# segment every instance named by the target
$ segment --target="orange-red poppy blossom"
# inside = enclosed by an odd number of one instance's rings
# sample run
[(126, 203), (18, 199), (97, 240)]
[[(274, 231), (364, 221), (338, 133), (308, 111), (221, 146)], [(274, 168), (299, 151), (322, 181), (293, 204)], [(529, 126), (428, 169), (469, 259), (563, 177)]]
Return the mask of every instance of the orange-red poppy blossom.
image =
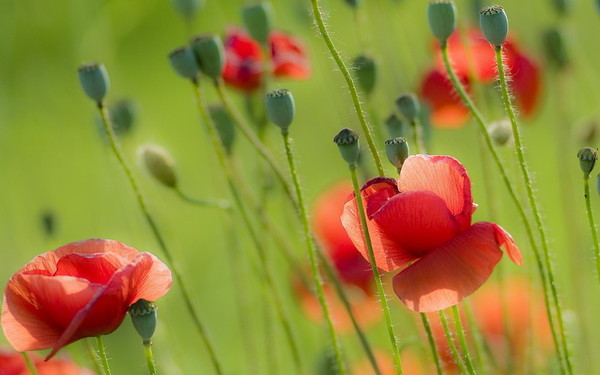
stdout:
[[(492, 84), (496, 77), (496, 64), (495, 53), (493, 48), (478, 29), (470, 29), (462, 36), (456, 31), (448, 40), (448, 51), (454, 70), (466, 89), (470, 90), (471, 78), (485, 84)], [(436, 65), (425, 74), (421, 83), (421, 95), (424, 101), (431, 107), (431, 123), (436, 127), (454, 128), (462, 126), (468, 118), (468, 111), (456, 93), (447, 76), (438, 43), (436, 43)], [(518, 107), (524, 116), (532, 115), (539, 101), (541, 90), (541, 76), (538, 64), (519, 49), (513, 38), (509, 38), (503, 45), (504, 53), (504, 59), (508, 74), (511, 78), (510, 85)]]
[(140, 299), (154, 301), (166, 294), (171, 285), (172, 277), (169, 268), (151, 253), (139, 252), (135, 249), (117, 241), (102, 239), (90, 239), (69, 244), (36, 257), (11, 277), (5, 289), (2, 310), (1, 324), (5, 337), (17, 351), (52, 349), (46, 359), (51, 358), (59, 349), (81, 338), (109, 334), (119, 327), (126, 315), (128, 307)]
[[(361, 189), (361, 196), (364, 201), (370, 235), (378, 267), (386, 271), (402, 270), (393, 278), (394, 291), (403, 303), (411, 310), (421, 312), (438, 311), (457, 304), (480, 287), (488, 278), (502, 255), (501, 246), (505, 248), (511, 260), (518, 265), (523, 264), (519, 249), (509, 233), (496, 224), (488, 222), (471, 223), (471, 217), (476, 207), (472, 200), (470, 179), (464, 167), (455, 158), (439, 155), (412, 155), (405, 161), (398, 180), (380, 177), (367, 182)], [(342, 217), (342, 223), (352, 241), (364, 257), (368, 257), (355, 199), (351, 197), (345, 205)]]
[[(41, 357), (31, 353), (30, 358), (34, 364), (39, 375), (93, 375), (94, 372), (78, 366), (73, 361), (62, 358), (57, 358), (44, 362)], [(23, 358), (19, 352), (0, 349), (0, 375), (30, 375)]]
[[(257, 90), (261, 85), (263, 77), (264, 67), (263, 55), (259, 43), (250, 37), (243, 29), (232, 27), (226, 33), (225, 44), (225, 65), (222, 76), (226, 83), (245, 92), (251, 93)], [(310, 63), (307, 57), (306, 50), (301, 41), (283, 32), (273, 31), (269, 36), (270, 55), (271, 61), (269, 65), (274, 76), (278, 78), (305, 79), (309, 77), (311, 73)]]

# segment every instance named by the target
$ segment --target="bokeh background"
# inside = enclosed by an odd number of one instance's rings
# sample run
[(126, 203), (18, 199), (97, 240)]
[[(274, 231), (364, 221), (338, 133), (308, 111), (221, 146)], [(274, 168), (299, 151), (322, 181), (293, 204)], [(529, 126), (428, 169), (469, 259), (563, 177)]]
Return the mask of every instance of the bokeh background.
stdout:
[[(241, 25), (240, 0), (206, 1), (196, 19), (187, 27), (168, 0), (120, 1), (78, 0), (0, 0), (0, 284), (34, 256), (72, 241), (90, 238), (111, 238), (163, 257), (137, 206), (132, 191), (100, 131), (94, 104), (82, 94), (77, 77), (77, 66), (93, 60), (104, 63), (112, 80), (108, 103), (127, 97), (136, 103), (137, 115), (134, 128), (120, 140), (187, 283), (228, 373), (289, 373), (291, 362), (280, 327), (269, 322), (276, 320), (248, 264), (257, 263), (246, 233), (241, 227), (237, 232), (243, 253), (235, 255), (243, 267), (234, 268), (225, 231), (226, 215), (214, 209), (190, 206), (152, 179), (139, 162), (137, 147), (148, 142), (166, 147), (176, 160), (182, 190), (196, 198), (229, 198), (226, 186), (198, 117), (190, 84), (173, 73), (166, 57), (173, 48), (185, 44), (191, 35), (206, 31), (222, 35), (228, 25)], [(542, 98), (534, 116), (522, 122), (527, 151), (550, 238), (559, 289), (563, 302), (578, 374), (600, 369), (598, 315), (600, 311), (590, 236), (586, 220), (577, 151), (581, 146), (598, 146), (583, 137), (600, 118), (600, 55), (597, 51), (600, 15), (592, 1), (574, 1), (567, 17), (558, 17), (550, 0), (502, 1), (509, 17), (511, 32), (521, 47), (542, 66)], [(304, 189), (310, 203), (321, 191), (349, 175), (331, 138), (343, 127), (360, 128), (343, 80), (312, 23), (309, 0), (272, 0), (275, 28), (287, 31), (303, 39), (310, 56), (313, 77), (304, 81), (269, 81), (269, 89), (289, 88), (296, 99), (297, 115), (291, 130)], [(357, 22), (351, 8), (342, 0), (323, 0), (330, 30), (346, 61), (365, 51), (378, 59), (379, 77), (373, 101), (377, 116), (370, 121), (377, 127), (394, 109), (394, 99), (403, 92), (418, 91), (422, 76), (433, 64), (433, 40), (427, 26), (426, 1), (363, 0)], [(157, 361), (163, 374), (200, 374), (212, 371), (207, 355), (187, 317), (176, 285), (159, 303), (160, 324), (154, 340)], [(476, 128), (469, 123), (462, 129), (432, 129), (429, 153), (453, 155), (465, 165), (472, 179), (475, 202), (480, 204), (474, 220), (489, 220)], [(291, 287), (289, 267), (271, 245), (270, 262), (294, 323), (294, 331), (300, 338), (307, 369), (315, 366), (327, 350), (327, 336), (323, 330), (303, 316)], [(501, 272), (528, 276), (540, 289), (533, 257), (519, 219), (492, 166), (491, 171), (499, 222), (521, 243), (526, 265), (520, 268), (504, 260)], [(114, 374), (141, 374), (146, 372), (141, 343), (127, 319), (118, 332), (106, 338)], [(547, 67), (541, 42), (542, 32), (558, 24), (566, 33), (572, 65), (563, 75)], [(307, 260), (299, 227), (282, 198), (276, 196), (265, 208), (274, 215), (296, 247), (298, 258)], [(418, 346), (419, 337), (413, 315), (394, 297), (390, 297), (399, 342)], [(239, 135), (236, 147), (246, 179), (258, 190), (260, 165), (254, 151)], [(458, 0), (460, 27), (475, 25), (475, 8), (490, 3)], [(266, 140), (282, 165), (286, 165), (278, 132), (274, 126)], [(255, 341), (251, 353), (243, 351), (240, 322), (242, 316)], [(245, 304), (236, 304), (233, 280), (238, 276), (248, 285)], [(368, 332), (378, 347), (388, 348), (383, 324)], [(342, 338), (352, 358), (361, 355), (356, 337), (349, 335)], [(511, 148), (500, 150), (514, 177), (519, 175)], [(486, 118), (493, 120), (503, 117), (499, 102), (486, 106)], [(88, 361), (78, 343), (64, 350), (84, 364)], [(565, 207), (559, 187), (562, 182), (570, 186), (570, 200)], [(53, 217), (54, 231), (49, 235), (42, 224), (44, 215)], [(567, 122), (558, 120), (556, 110), (561, 103), (567, 108)], [(235, 102), (243, 109), (242, 97), (232, 89)], [(594, 191), (591, 204), (596, 211), (600, 204)], [(567, 224), (575, 227), (577, 236), (567, 235)], [(214, 91), (207, 86), (208, 100), (217, 100)], [(387, 173), (394, 177), (394, 169), (389, 165)]]

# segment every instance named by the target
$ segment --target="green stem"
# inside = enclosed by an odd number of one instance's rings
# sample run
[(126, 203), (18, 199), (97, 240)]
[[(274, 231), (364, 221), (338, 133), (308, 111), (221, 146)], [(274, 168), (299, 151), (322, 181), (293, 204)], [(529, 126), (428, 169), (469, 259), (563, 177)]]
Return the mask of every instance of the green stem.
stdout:
[(596, 261), (597, 272), (597, 276), (600, 282), (600, 246), (596, 226), (591, 205), (590, 197), (589, 180), (589, 175), (584, 176), (584, 194), (586, 205), (586, 209), (591, 232), (594, 244), (594, 254)]
[(418, 154), (426, 153), (425, 147), (423, 141), (422, 132), (417, 120), (412, 120), (411, 125), (413, 136), (413, 141), (416, 152)]
[(231, 210), (231, 203), (224, 199), (200, 199), (191, 197), (183, 192), (179, 187), (175, 187), (174, 190), (179, 197), (186, 202), (197, 206), (209, 208), (216, 208), (221, 209), (227, 211)]
[(493, 363), (488, 365), (488, 361), (484, 361), (484, 352), (487, 356), (486, 348), (487, 344), (481, 332), (481, 327), (477, 323), (474, 317), (472, 309), (468, 300), (464, 300), (463, 305), (471, 330), (474, 343), (475, 356), (477, 359), (478, 363), (477, 363), (482, 372), (487, 373), (491, 372), (491, 366), (497, 366), (493, 357), (488, 360)]
[(39, 373), (33, 362), (31, 360), (27, 352), (21, 352), (21, 354), (25, 362), (27, 368), (31, 375), (39, 375)]
[(150, 342), (144, 342), (144, 347), (146, 360), (149, 372), (150, 375), (156, 375), (157, 373), (152, 350), (152, 346)]
[(364, 206), (358, 182), (355, 164), (351, 164), (349, 168), (353, 185), (355, 198), (357, 203), (365, 245), (368, 251), (370, 264), (380, 300), (381, 306), (384, 312), (384, 315), (389, 337), (392, 347), (394, 362), (397, 374), (402, 375), (402, 369), (399, 348), (393, 327), (390, 312), (378, 267), (377, 268), (376, 260), (368, 228), (366, 216), (364, 210)]
[(438, 353), (433, 335), (429, 321), (427, 315), (424, 313), (420, 313), (421, 320), (427, 335), (429, 345), (435, 362), (436, 370), (438, 375), (443, 375), (440, 359)]
[(342, 375), (346, 374), (347, 372), (343, 357), (341, 345), (335, 331), (333, 323), (324, 293), (323, 281), (319, 271), (319, 269), (314, 242), (308, 220), (308, 215), (299, 181), (299, 177), (296, 169), (288, 132), (282, 129), (282, 137), (292, 179), (298, 200), (298, 204), (300, 211), (300, 217), (306, 244), (308, 250), (313, 278), (314, 283), (316, 287), (317, 295), (328, 329), (329, 335), (332, 342), (338, 373)]
[(455, 363), (459, 366), (461, 374), (467, 373), (467, 370), (459, 355), (455, 344), (448, 326), (447, 320), (445, 314), (443, 310), (438, 311), (439, 316), (444, 332), (448, 345), (453, 356)]
[(363, 135), (367, 141), (367, 143), (375, 163), (379, 176), (384, 176), (384, 171), (381, 160), (374, 142), (370, 127), (367, 120), (366, 115), (362, 107), (361, 103), (355, 83), (349, 70), (343, 61), (338, 50), (335, 47), (323, 20), (323, 15), (318, 0), (311, 0), (312, 9), (315, 22), (324, 41), (330, 53), (335, 61), (345, 80), (349, 92), (352, 98), (354, 108), (360, 122)]
[(102, 363), (102, 367), (104, 375), (111, 375), (111, 373), (107, 356), (106, 350), (101, 336), (96, 336), (96, 340), (98, 349), (98, 354)]
[(226, 155), (225, 149), (219, 137), (215, 126), (205, 107), (200, 86), (197, 80), (192, 80), (198, 110), (205, 125), (208, 131), (210, 139), (232, 195), (235, 207), (239, 213), (248, 231), (257, 251), (260, 264), (266, 286), (274, 300), (277, 313), (287, 338), (294, 361), (294, 366), (297, 373), (302, 373), (302, 366), (299, 349), (298, 345), (292, 331), (291, 324), (284, 309), (284, 305), (275, 287), (275, 283), (269, 269), (264, 245), (254, 228), (246, 208), (243, 203), (240, 193), (235, 183), (232, 167)]
[(207, 349), (210, 358), (216, 373), (223, 374), (220, 362), (217, 357), (212, 342), (209, 337), (204, 326), (199, 317), (192, 303), (191, 299), (179, 270), (176, 266), (172, 255), (168, 248), (164, 239), (153, 217), (150, 213), (140, 189), (131, 169), (126, 160), (117, 139), (113, 129), (108, 111), (103, 102), (98, 102), (97, 105), (100, 112), (106, 135), (113, 151), (129, 181), (139, 206), (145, 218), (167, 261), (175, 279), (179, 284), (185, 305), (203, 342)]
[(565, 330), (561, 304), (559, 300), (554, 278), (554, 272), (552, 263), (550, 259), (550, 253), (546, 234), (533, 190), (533, 186), (529, 172), (526, 163), (519, 128), (514, 110), (510, 99), (504, 66), (502, 56), (502, 46), (495, 46), (495, 52), (501, 93), (504, 106), (510, 120), (514, 139), (515, 150), (517, 155), (522, 176), (525, 183), (528, 198), (540, 236), (542, 247), (542, 252), (551, 292), (557, 317), (560, 337), (560, 345), (563, 353), (563, 358), (566, 363), (567, 372), (571, 374), (573, 373), (568, 345)]
[(555, 319), (551, 309), (550, 294), (546, 273), (538, 247), (528, 218), (522, 205), (517, 196), (516, 192), (509, 179), (505, 168), (493, 144), (482, 116), (463, 86), (451, 65), (448, 53), (447, 45), (443, 44), (440, 47), (445, 67), (451, 82), (461, 100), (476, 121), (486, 145), (499, 172), (502, 180), (520, 216), (528, 238), (530, 246), (534, 254), (538, 271), (542, 280), (542, 285), (544, 292), (545, 306), (546, 314), (548, 318), (554, 343), (560, 360), (562, 355), (562, 351), (556, 328)]
[(87, 338), (83, 340), (82, 340), (86, 351), (89, 357), (93, 364), (97, 374), (99, 374), (103, 371), (99, 362), (99, 359), (96, 353), (88, 339)]
[(469, 374), (474, 375), (475, 371), (471, 358), (465, 336), (461, 319), (459, 310), (456, 304), (452, 308), (455, 321), (456, 328), (458, 335), (464, 361), (466, 364)]

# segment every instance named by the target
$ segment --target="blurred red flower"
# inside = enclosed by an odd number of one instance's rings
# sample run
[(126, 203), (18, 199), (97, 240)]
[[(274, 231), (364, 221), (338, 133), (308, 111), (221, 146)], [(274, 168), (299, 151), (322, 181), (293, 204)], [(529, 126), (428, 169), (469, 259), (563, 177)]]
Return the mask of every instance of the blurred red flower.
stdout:
[[(487, 84), (494, 82), (496, 75), (496, 63), (494, 50), (485, 39), (479, 29), (471, 29), (462, 36), (456, 31), (448, 40), (448, 52), (457, 75), (468, 91), (471, 77), (482, 83)], [(431, 108), (432, 114), (431, 120), (433, 125), (439, 127), (454, 128), (462, 126), (468, 118), (468, 112), (455, 92), (446, 74), (438, 43), (436, 43), (436, 65), (424, 75), (421, 85), (421, 95)], [(518, 106), (524, 116), (530, 116), (534, 111), (539, 100), (541, 79), (538, 65), (529, 57), (520, 51), (514, 39), (510, 38), (503, 44), (505, 63), (507, 71), (511, 78), (510, 84)]]
[[(256, 90), (261, 86), (264, 67), (263, 56), (259, 43), (253, 40), (242, 28), (232, 27), (227, 30), (225, 41), (225, 65), (223, 73), (223, 78), (226, 83), (248, 93)], [(295, 38), (282, 32), (272, 31), (269, 38), (272, 75), (279, 78), (304, 79), (309, 77), (311, 73), (310, 65), (302, 42)]]
[[(371, 238), (378, 266), (387, 272), (402, 269), (393, 279), (394, 291), (410, 310), (421, 312), (437, 311), (456, 304), (479, 288), (487, 279), (502, 256), (501, 245), (505, 248), (511, 260), (517, 264), (522, 264), (521, 255), (512, 237), (498, 225), (488, 222), (471, 223), (471, 217), (476, 207), (472, 200), (470, 179), (464, 167), (455, 159), (449, 156), (429, 155), (412, 155), (405, 161), (398, 180), (380, 177), (367, 182), (360, 191), (365, 204)], [(353, 243), (367, 260), (368, 254), (364, 241), (355, 199), (351, 196), (345, 205), (342, 217), (342, 223)]]
[(171, 283), (171, 271), (151, 253), (141, 252), (117, 241), (100, 239), (90, 239), (69, 244), (36, 257), (10, 278), (5, 290), (1, 321), (5, 337), (18, 352), (53, 348), (46, 359), (50, 358), (60, 349), (66, 345), (85, 337), (109, 334), (118, 328), (126, 315), (128, 307), (140, 299), (153, 301), (161, 297), (169, 290)]
[[(34, 364), (39, 374), (40, 375), (94, 375), (94, 373), (87, 369), (78, 367), (75, 363), (67, 359), (57, 358), (44, 362), (41, 357), (34, 354), (29, 354), (30, 358)], [(27, 370), (25, 362), (20, 353), (13, 351), (0, 349), (0, 375), (28, 375), (31, 373)]]

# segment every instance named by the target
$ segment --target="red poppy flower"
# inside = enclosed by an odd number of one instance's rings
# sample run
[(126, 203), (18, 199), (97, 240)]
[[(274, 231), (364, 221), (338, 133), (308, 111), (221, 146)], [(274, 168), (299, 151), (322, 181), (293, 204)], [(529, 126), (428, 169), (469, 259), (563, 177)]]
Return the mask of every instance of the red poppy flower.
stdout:
[[(521, 255), (512, 237), (503, 229), (494, 223), (482, 222), (471, 224), (471, 218), (476, 206), (472, 201), (470, 180), (464, 167), (455, 159), (449, 156), (427, 155), (413, 155), (406, 160), (397, 181), (381, 177), (368, 181), (360, 191), (365, 204), (371, 238), (378, 267), (386, 271), (402, 269), (393, 279), (394, 291), (410, 310), (422, 312), (437, 311), (456, 304), (479, 288), (488, 278), (503, 254), (499, 247), (504, 247), (512, 261), (520, 265), (522, 261)], [(368, 258), (355, 200), (352, 196), (345, 205), (342, 217), (342, 223), (352, 241), (364, 257)]]
[(151, 253), (142, 253), (117, 241), (98, 239), (91, 239), (69, 244), (36, 257), (10, 278), (5, 290), (1, 321), (5, 337), (18, 352), (52, 348), (47, 360), (64, 346), (82, 338), (108, 334), (117, 329), (122, 322), (130, 305), (141, 299), (153, 301), (161, 297), (169, 290), (171, 283), (171, 271)]
[[(223, 73), (223, 78), (225, 82), (245, 92), (253, 92), (261, 86), (264, 67), (263, 56), (259, 43), (253, 40), (243, 29), (232, 27), (227, 32), (225, 40), (225, 65)], [(270, 50), (273, 75), (278, 78), (305, 79), (310, 76), (310, 67), (303, 44), (297, 39), (285, 33), (273, 31), (269, 37)]]
[[(457, 75), (468, 90), (470, 83), (468, 78), (474, 78), (485, 84), (491, 84), (496, 78), (496, 63), (494, 50), (485, 39), (479, 30), (470, 29), (464, 37), (465, 44), (460, 34), (456, 31), (448, 40), (448, 51)], [(436, 64), (434, 68), (426, 73), (421, 84), (421, 95), (432, 109), (432, 122), (435, 126), (453, 128), (462, 126), (468, 117), (468, 112), (460, 100), (447, 77), (438, 44), (436, 42)], [(503, 45), (505, 61), (511, 79), (510, 84), (518, 106), (526, 117), (534, 112), (539, 99), (541, 78), (538, 65), (531, 59), (519, 50), (513, 39), (509, 38)]]
[[(34, 354), (30, 354), (30, 358), (34, 364), (39, 374), (40, 375), (93, 375), (94, 373), (87, 369), (78, 367), (75, 363), (67, 359), (60, 358), (56, 358), (49, 361), (45, 362), (38, 356)], [(0, 349), (0, 375), (29, 375), (30, 373), (27, 369), (24, 360), (20, 353), (14, 351), (4, 350)]]

